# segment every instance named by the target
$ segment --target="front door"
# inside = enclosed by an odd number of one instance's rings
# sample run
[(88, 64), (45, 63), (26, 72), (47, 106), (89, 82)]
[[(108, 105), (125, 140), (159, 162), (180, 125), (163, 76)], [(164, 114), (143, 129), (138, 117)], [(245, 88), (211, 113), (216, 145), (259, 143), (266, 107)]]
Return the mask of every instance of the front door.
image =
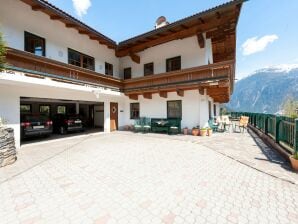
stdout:
[(110, 130), (113, 131), (118, 130), (118, 103), (115, 103), (111, 102), (110, 105)]

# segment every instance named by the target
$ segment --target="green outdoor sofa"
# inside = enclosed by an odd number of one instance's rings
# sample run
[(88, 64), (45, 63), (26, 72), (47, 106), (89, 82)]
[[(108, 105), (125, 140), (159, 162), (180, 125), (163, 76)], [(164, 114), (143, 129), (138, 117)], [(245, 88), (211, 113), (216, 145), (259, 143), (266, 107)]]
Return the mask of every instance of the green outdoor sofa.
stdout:
[(154, 132), (165, 132), (168, 134), (180, 134), (181, 132), (181, 119), (173, 118), (152, 118), (151, 121), (151, 131)]

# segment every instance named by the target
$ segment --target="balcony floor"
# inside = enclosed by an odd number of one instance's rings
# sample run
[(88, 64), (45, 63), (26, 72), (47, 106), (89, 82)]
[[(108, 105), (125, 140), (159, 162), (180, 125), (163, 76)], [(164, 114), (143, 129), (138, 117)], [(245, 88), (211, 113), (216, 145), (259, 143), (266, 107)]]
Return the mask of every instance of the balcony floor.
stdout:
[(128, 132), (117, 132), (110, 134), (92, 134), (25, 145), (20, 150), (15, 164), (0, 169), (0, 207), (1, 223), (164, 223), (168, 224), (175, 223), (298, 223), (298, 195), (297, 174), (290, 172), (288, 164), (268, 148), (255, 136), (248, 133), (218, 133), (211, 137), (173, 136), (158, 134), (136, 134)]

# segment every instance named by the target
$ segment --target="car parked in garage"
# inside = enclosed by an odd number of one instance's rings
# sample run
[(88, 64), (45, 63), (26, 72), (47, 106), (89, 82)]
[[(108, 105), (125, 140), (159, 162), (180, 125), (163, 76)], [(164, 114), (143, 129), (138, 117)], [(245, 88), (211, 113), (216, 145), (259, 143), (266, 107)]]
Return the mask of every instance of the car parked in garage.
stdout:
[(56, 132), (62, 134), (66, 134), (67, 132), (84, 131), (84, 127), (82, 121), (79, 116), (80, 115), (71, 115), (61, 114), (57, 114), (53, 116), (53, 126), (54, 132)]
[(44, 136), (48, 136), (52, 133), (53, 129), (53, 122), (47, 116), (40, 114), (23, 114), (25, 115), (21, 115), (21, 138), (23, 139), (29, 137)]

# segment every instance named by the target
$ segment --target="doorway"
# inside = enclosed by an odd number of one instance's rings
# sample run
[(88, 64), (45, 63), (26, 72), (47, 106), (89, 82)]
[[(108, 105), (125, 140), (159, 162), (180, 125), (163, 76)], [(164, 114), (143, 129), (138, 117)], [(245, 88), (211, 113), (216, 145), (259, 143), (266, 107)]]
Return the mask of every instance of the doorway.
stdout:
[(110, 131), (113, 131), (118, 130), (118, 103), (111, 102), (110, 105)]

